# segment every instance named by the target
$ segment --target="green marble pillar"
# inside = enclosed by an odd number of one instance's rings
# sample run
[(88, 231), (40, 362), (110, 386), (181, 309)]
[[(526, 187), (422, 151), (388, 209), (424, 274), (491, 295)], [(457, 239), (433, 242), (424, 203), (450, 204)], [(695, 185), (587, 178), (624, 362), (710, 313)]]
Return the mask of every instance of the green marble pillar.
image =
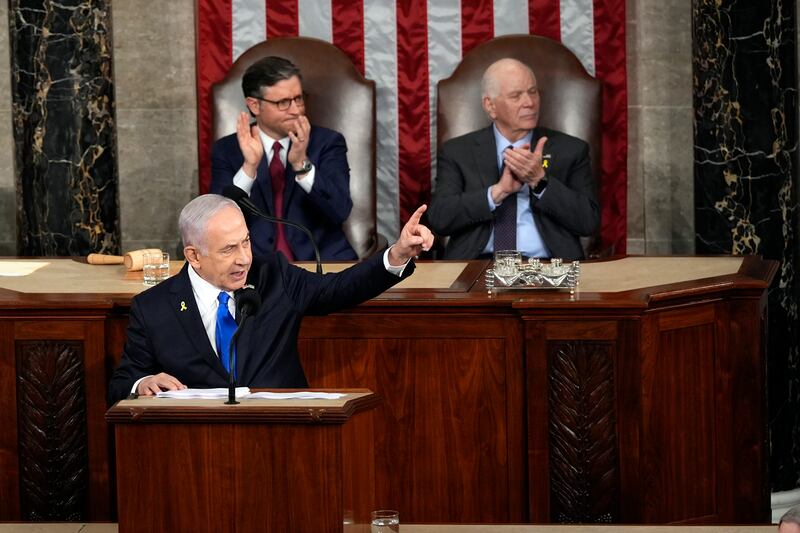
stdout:
[(17, 203), (18, 249), (20, 255), (54, 256), (59, 255), (83, 255), (93, 252), (119, 253), (120, 243), (117, 158), (112, 67), (110, 0), (10, 0), (9, 5), (13, 117)]

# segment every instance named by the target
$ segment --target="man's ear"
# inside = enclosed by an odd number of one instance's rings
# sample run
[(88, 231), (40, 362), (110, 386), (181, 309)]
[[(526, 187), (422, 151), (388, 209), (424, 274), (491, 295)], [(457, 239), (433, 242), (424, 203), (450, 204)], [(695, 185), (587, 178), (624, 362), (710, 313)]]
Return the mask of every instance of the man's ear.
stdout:
[(199, 253), (196, 247), (191, 245), (184, 247), (184, 256), (187, 261), (195, 268), (199, 268)]
[(496, 117), (495, 108), (494, 104), (491, 98), (485, 95), (482, 99), (482, 106), (484, 110), (493, 122)]
[(246, 97), (245, 102), (250, 112), (251, 116), (256, 117), (260, 111), (259, 106), (259, 102), (257, 99), (250, 97)]

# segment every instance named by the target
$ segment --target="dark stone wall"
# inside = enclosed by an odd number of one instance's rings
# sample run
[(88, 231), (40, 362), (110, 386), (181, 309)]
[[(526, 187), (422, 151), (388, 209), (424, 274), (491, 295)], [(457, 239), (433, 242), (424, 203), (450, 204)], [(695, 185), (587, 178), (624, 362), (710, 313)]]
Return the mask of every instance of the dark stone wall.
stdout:
[(119, 253), (120, 244), (117, 164), (112, 67), (110, 0), (65, 0), (58, 2), (43, 0), (10, 0), (9, 8), (12, 86), (12, 112), (15, 146), (15, 181), (17, 201), (18, 254), (23, 255), (84, 255), (91, 252)]
[(769, 292), (769, 340), (767, 363), (770, 436), (770, 478), (773, 490), (788, 490), (800, 485), (800, 428), (798, 402), (800, 398), (798, 362), (798, 267), (797, 170), (797, 83), (796, 0), (773, 0), (754, 2), (727, 0), (693, 0), (693, 36), (694, 156), (696, 253), (701, 254), (757, 254), (780, 262), (780, 270)]

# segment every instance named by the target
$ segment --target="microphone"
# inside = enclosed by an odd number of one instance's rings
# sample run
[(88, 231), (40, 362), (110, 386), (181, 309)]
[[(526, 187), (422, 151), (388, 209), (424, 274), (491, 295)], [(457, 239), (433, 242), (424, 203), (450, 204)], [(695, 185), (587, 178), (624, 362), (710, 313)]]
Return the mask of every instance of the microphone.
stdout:
[(242, 320), (257, 313), (260, 307), (261, 301), (260, 295), (253, 285), (248, 284), (234, 292), (236, 309), (237, 315), (241, 317)]
[(250, 199), (247, 193), (235, 185), (228, 185), (223, 190), (222, 195), (234, 201), (244, 210), (253, 215), (257, 216), (274, 223), (291, 226), (301, 230), (307, 235), (313, 247), (316, 259), (316, 273), (323, 274), (322, 265), (319, 250), (317, 245), (310, 230), (301, 224), (284, 219), (271, 216), (266, 214), (257, 207)]
[(229, 374), (228, 401), (224, 403), (231, 405), (240, 403), (235, 399), (235, 390), (236, 389), (234, 352), (236, 342), (245, 324), (246, 320), (257, 313), (261, 303), (261, 299), (260, 295), (253, 285), (248, 284), (234, 292), (234, 297), (236, 308), (236, 313), (240, 318), (238, 326), (231, 339), (228, 353), (230, 373)]

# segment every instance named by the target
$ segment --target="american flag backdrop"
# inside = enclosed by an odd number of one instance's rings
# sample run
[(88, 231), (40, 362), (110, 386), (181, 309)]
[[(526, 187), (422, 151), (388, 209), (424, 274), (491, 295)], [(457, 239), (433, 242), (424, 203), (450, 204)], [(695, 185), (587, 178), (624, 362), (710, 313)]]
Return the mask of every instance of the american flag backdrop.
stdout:
[(625, 0), (197, 0), (197, 61), (200, 192), (208, 192), (210, 181), (211, 112), (210, 99), (212, 84), (222, 79), (236, 58), (251, 46), (269, 38), (300, 35), (327, 40), (342, 49), (366, 77), (375, 81), (377, 89), (378, 230), (392, 241), (402, 224), (420, 203), (429, 201), (435, 167), (436, 139), (435, 83), (451, 74), (463, 55), (477, 45), (496, 36), (511, 34), (535, 34), (561, 41), (577, 55), (589, 73), (603, 82), (603, 166), (600, 199), (602, 207), (602, 236), (605, 246), (614, 245), (617, 253), (625, 252), (626, 222), (627, 99), (625, 49)]

